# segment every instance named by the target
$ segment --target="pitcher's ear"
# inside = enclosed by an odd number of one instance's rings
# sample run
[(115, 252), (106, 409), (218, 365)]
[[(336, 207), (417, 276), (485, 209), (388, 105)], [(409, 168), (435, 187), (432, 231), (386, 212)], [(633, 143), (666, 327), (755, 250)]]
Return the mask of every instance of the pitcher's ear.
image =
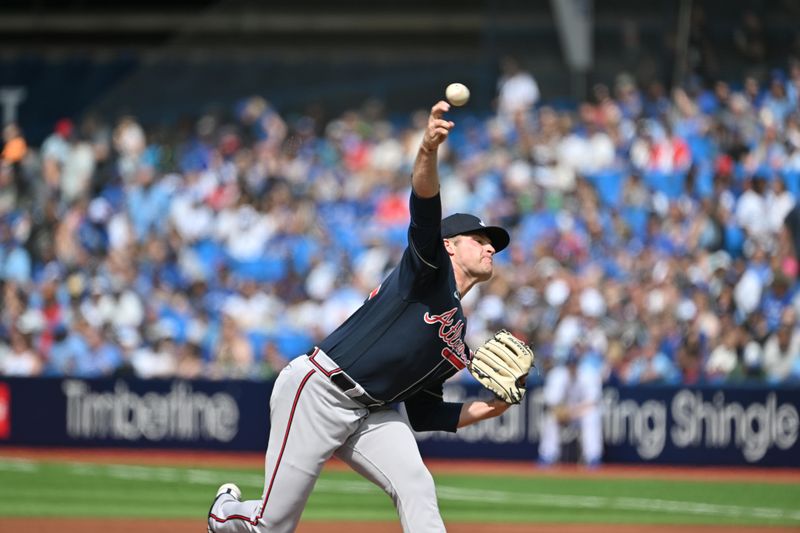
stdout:
[(443, 241), (445, 248), (447, 252), (450, 256), (454, 255), (455, 251), (454, 247), (454, 243), (452, 239), (450, 238), (444, 238)]

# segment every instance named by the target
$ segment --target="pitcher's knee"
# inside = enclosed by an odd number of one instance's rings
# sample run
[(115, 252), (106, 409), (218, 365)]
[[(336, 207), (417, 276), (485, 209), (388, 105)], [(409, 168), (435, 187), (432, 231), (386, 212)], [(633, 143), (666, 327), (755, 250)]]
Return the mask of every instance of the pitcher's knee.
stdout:
[(434, 481), (432, 476), (426, 468), (416, 468), (405, 471), (401, 479), (396, 479), (393, 484), (393, 488), (400, 500), (408, 501), (414, 499), (435, 499), (436, 495)]

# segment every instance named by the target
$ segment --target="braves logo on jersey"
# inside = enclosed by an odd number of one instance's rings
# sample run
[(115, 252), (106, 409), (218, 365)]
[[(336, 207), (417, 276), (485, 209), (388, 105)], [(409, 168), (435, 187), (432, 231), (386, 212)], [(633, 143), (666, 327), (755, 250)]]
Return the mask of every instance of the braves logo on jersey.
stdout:
[(464, 330), (464, 323), (461, 318), (454, 322), (454, 317), (457, 311), (455, 307), (441, 314), (436, 314), (432, 315), (426, 312), (424, 316), (425, 323), (433, 325), (439, 324), (438, 336), (443, 340), (447, 346), (441, 350), (441, 355), (459, 370), (465, 368), (469, 361), (465, 344), (462, 338), (462, 334)]

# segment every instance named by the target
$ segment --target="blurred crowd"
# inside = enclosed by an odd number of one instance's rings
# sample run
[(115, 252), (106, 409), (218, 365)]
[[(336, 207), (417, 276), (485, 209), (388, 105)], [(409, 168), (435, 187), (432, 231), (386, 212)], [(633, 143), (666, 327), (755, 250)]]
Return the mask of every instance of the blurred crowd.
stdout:
[[(406, 243), (410, 173), (428, 111), (393, 118), (375, 101), (327, 120), (315, 112), (288, 117), (257, 96), (243, 99), (235, 107), (171, 125), (144, 126), (132, 115), (109, 122), (97, 116), (60, 120), (40, 147), (28, 146), (23, 125), (5, 125), (0, 173), (0, 376), (115, 376), (267, 379), (341, 323), (394, 266)], [(575, 355), (615, 384), (769, 382), (800, 380), (800, 342), (797, 241), (800, 223), (795, 201), (800, 185), (800, 63), (794, 61), (762, 78), (687, 84), (669, 92), (658, 81), (641, 86), (632, 75), (620, 74), (611, 85), (596, 84), (589, 99), (570, 110), (546, 105), (531, 74), (509, 62), (499, 83), (496, 111), (487, 117), (452, 112), (456, 127), (439, 157), (444, 213), (472, 212), (510, 229), (513, 245), (496, 257), (496, 276), (465, 298), (469, 345), (478, 346), (497, 329), (507, 327), (534, 344), (541, 369)]]

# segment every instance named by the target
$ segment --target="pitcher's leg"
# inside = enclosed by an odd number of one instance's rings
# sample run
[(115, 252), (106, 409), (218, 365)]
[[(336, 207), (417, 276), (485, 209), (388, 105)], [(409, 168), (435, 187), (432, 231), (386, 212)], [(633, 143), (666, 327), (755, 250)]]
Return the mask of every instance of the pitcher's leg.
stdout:
[(371, 413), (362, 423), (358, 430), (334, 454), (347, 463), (356, 471), (383, 489), (394, 501), (405, 533), (427, 533), (444, 532), (445, 528), (440, 515), (433, 478), (421, 459), (416, 442), (410, 428), (402, 415), (390, 409)]
[[(209, 511), (208, 522), (208, 533), (239, 531), (247, 531), (252, 532), (256, 531), (256, 527), (248, 521), (259, 500), (244, 502), (241, 501), (241, 494), (229, 490), (217, 494)], [(224, 488), (220, 486), (220, 491)]]
[(275, 384), (271, 400), (271, 427), (265, 462), (265, 483), (261, 499), (240, 502), (227, 498), (213, 507), (209, 519), (210, 530), (214, 533), (273, 533), (294, 531), (310, 494), (324, 463), (358, 426), (368, 411), (357, 406), (333, 386), (327, 378), (317, 373), (305, 358), (292, 362), (281, 374)]

